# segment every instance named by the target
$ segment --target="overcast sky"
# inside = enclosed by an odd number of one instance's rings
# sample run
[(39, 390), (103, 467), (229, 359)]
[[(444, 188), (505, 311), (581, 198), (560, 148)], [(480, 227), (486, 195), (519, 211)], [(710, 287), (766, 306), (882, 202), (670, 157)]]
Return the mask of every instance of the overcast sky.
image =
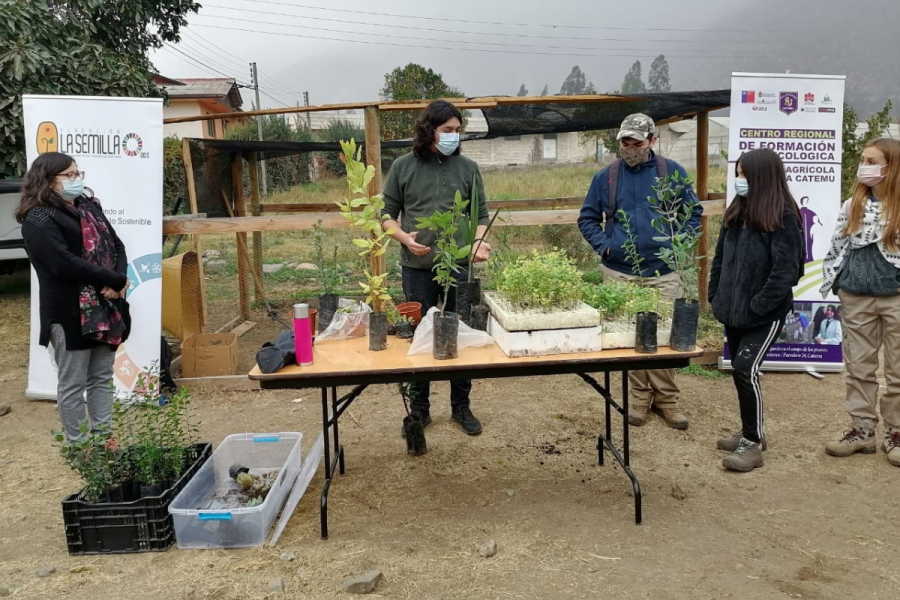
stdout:
[[(643, 0), (636, 2), (597, 0), (557, 0), (549, 3), (524, 0), (456, 0), (449, 2), (398, 0), (201, 0), (202, 10), (190, 18), (181, 43), (155, 53), (151, 59), (162, 74), (172, 78), (229, 76), (249, 84), (249, 61), (258, 62), (264, 108), (302, 103), (302, 91), (308, 91), (313, 104), (377, 100), (386, 72), (413, 61), (442, 73), (446, 82), (471, 96), (515, 94), (522, 83), (536, 96), (546, 84), (556, 94), (573, 65), (579, 65), (599, 92), (618, 89), (626, 71), (635, 60), (642, 60), (645, 81), (654, 55), (666, 54), (674, 90), (728, 88), (730, 71), (786, 70), (848, 75), (848, 89), (858, 69), (869, 70), (889, 87), (881, 96), (897, 98), (900, 0), (868, 0), (863, 4), (842, 0), (758, 0), (740, 3), (722, 0)], [(249, 110), (253, 92), (244, 91), (245, 110)]]

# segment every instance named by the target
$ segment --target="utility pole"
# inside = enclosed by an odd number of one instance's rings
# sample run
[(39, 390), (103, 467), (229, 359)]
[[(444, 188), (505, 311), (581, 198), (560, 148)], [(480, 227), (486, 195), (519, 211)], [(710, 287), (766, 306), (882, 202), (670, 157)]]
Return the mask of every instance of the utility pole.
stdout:
[[(311, 180), (315, 183), (317, 181), (316, 168), (316, 161), (314, 153), (310, 152), (308, 155), (309, 163), (309, 171)], [(306, 115), (307, 127), (310, 134), (312, 134), (311, 123), (311, 113), (307, 111)], [(308, 91), (304, 91), (303, 95), (304, 97), (304, 105), (309, 107), (309, 95)]]
[[(251, 62), (251, 79), (255, 93), (255, 100), (257, 110), (261, 109), (257, 66), (256, 62)], [(261, 170), (262, 190), (263, 197), (268, 197), (267, 186), (266, 160), (260, 160), (259, 165)], [(257, 115), (258, 137), (259, 141), (264, 141), (262, 117)]]

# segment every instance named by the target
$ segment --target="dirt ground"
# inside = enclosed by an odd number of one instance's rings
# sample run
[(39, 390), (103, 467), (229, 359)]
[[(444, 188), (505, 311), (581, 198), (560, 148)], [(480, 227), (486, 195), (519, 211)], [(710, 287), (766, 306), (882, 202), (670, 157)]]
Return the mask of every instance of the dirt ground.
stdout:
[[(603, 426), (602, 402), (575, 376), (481, 381), (475, 383), (473, 408), (484, 423), (484, 435), (469, 439), (449, 419), (448, 385), (438, 383), (432, 397), (434, 421), (427, 431), (428, 454), (409, 458), (399, 434), (402, 406), (392, 387), (371, 387), (341, 422), (348, 472), (332, 486), (331, 539), (319, 539), (318, 494), (322, 484), (321, 469), (276, 547), (223, 551), (169, 551), (157, 554), (74, 557), (67, 555), (59, 500), (81, 486), (51, 445), (49, 431), (59, 423), (53, 404), (24, 399), (27, 361), (27, 288), (13, 286), (0, 293), (0, 402), (12, 403), (12, 412), (0, 419), (0, 596), (70, 600), (204, 598), (351, 598), (340, 590), (343, 579), (374, 568), (385, 574), (374, 596), (389, 598), (525, 598), (778, 599), (900, 598), (900, 494), (900, 470), (887, 464), (882, 453), (839, 460), (825, 457), (821, 444), (844, 427), (841, 376), (829, 375), (822, 382), (804, 374), (766, 374), (763, 381), (770, 448), (763, 468), (746, 475), (724, 472), (714, 440), (737, 424), (736, 398), (730, 380), (682, 375), (683, 408), (692, 420), (689, 432), (675, 432), (656, 419), (633, 431), (632, 462), (645, 490), (643, 526), (633, 524), (630, 485), (619, 467), (597, 465), (596, 436)], [(204, 439), (215, 443), (235, 432), (303, 431), (307, 448), (321, 427), (318, 393), (312, 390), (291, 392), (204, 392), (194, 395)], [(496, 540), (497, 555), (486, 560), (476, 550), (488, 540)], [(269, 581), (283, 577), (284, 593), (269, 595)], [(35, 575), (41, 565), (54, 565), (57, 572), (43, 579)], [(294, 553), (296, 561), (280, 560), (283, 552)]]

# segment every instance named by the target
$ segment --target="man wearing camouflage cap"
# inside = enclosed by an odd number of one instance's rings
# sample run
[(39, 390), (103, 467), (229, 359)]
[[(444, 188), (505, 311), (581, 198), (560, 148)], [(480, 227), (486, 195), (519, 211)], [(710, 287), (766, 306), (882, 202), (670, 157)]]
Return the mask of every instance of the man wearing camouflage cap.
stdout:
[[(655, 123), (648, 115), (638, 113), (629, 116), (622, 122), (618, 135), (620, 158), (594, 176), (578, 220), (578, 226), (584, 238), (601, 257), (601, 271), (605, 279), (636, 280), (633, 265), (623, 247), (627, 237), (620, 210), (626, 213), (642, 262), (639, 270), (645, 284), (660, 289), (662, 298), (670, 301), (678, 298), (679, 276), (668, 268), (657, 256), (658, 249), (671, 243), (653, 239), (659, 235), (651, 224), (658, 215), (647, 198), (655, 194), (656, 179), (677, 171), (686, 178), (686, 171), (676, 162), (657, 155), (653, 150), (658, 138)], [(675, 370), (631, 371), (629, 378), (631, 393), (628, 420), (631, 425), (643, 426), (650, 410), (660, 415), (669, 426), (676, 429), (688, 429), (689, 421), (678, 409), (680, 391), (675, 381)], [(688, 185), (681, 196), (696, 206), (688, 225), (699, 228), (702, 210), (693, 189)]]

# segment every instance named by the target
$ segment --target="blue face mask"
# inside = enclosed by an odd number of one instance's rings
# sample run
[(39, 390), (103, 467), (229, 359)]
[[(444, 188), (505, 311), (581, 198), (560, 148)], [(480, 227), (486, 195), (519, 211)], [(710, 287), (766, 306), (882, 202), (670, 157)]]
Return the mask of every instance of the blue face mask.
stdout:
[(73, 201), (84, 194), (84, 182), (80, 179), (76, 179), (75, 181), (63, 180), (63, 189), (58, 192), (62, 197), (70, 201)]
[(749, 190), (749, 186), (748, 181), (744, 178), (737, 178), (735, 181), (735, 188), (737, 195), (744, 197), (748, 197)]
[(459, 133), (439, 133), (439, 141), (437, 144), (438, 151), (445, 156), (449, 156), (455, 153), (459, 147), (460, 141), (460, 137)]

